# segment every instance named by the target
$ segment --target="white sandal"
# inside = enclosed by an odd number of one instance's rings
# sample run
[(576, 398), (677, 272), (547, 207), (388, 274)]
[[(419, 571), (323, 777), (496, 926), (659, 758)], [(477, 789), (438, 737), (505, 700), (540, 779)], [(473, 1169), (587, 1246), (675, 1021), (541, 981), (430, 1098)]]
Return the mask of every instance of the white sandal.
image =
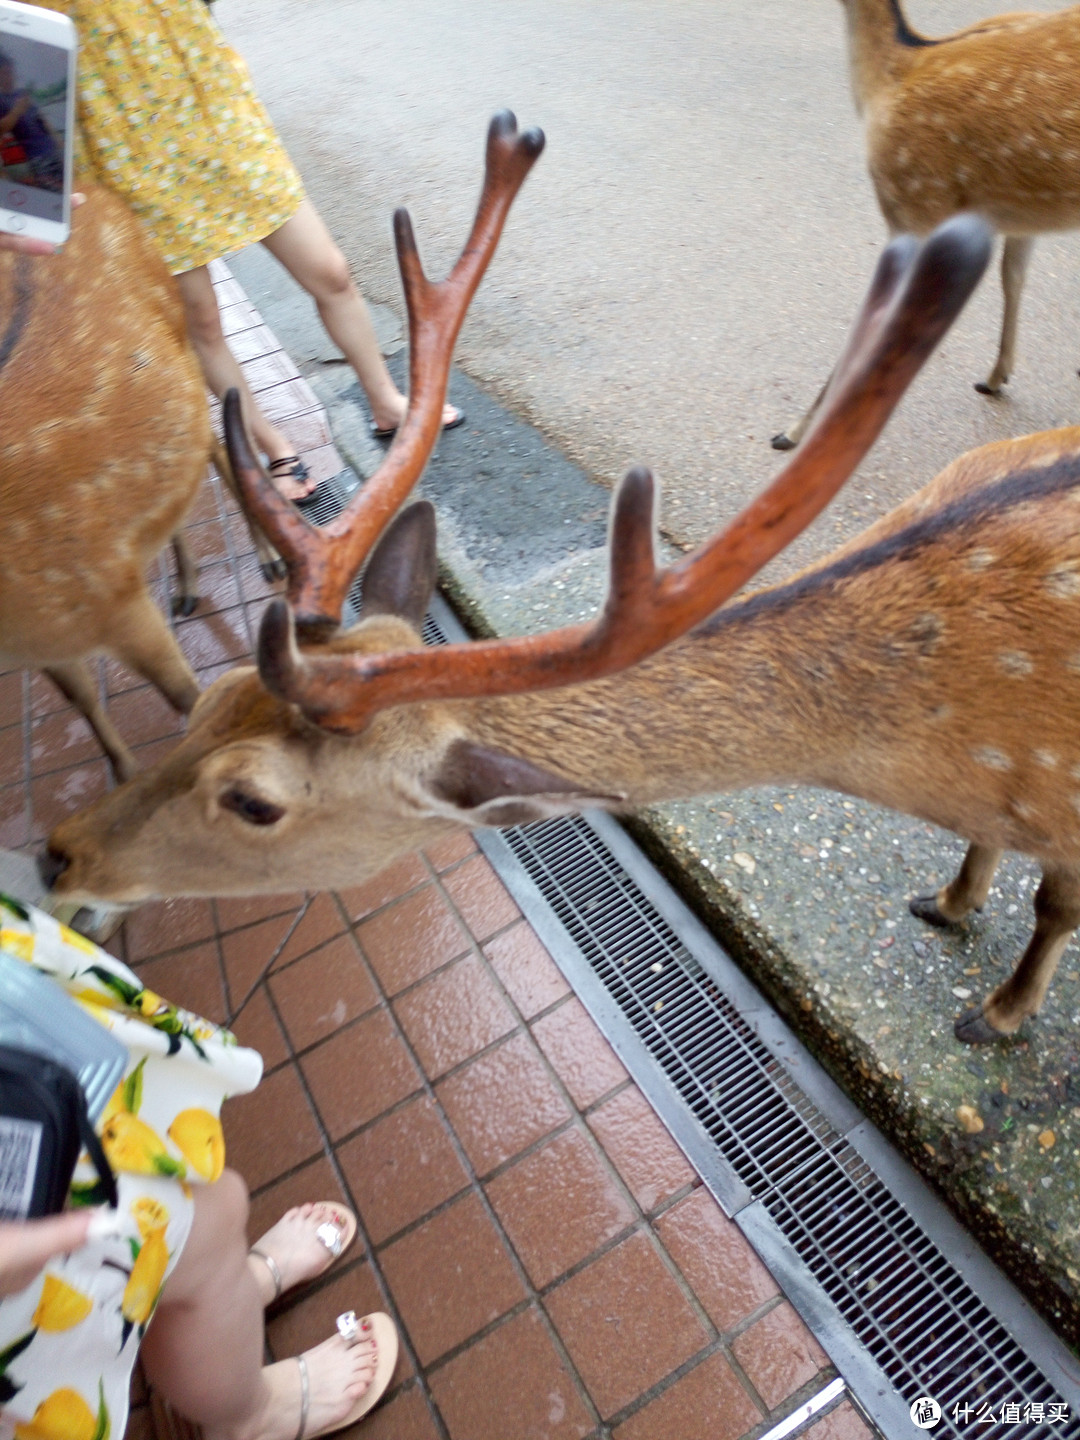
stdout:
[(353, 1425), (371, 1410), (383, 1396), (390, 1382), (398, 1356), (398, 1336), (393, 1321), (384, 1312), (374, 1312), (358, 1320), (354, 1312), (350, 1311), (337, 1316), (337, 1331), (349, 1345), (357, 1343), (366, 1331), (370, 1331), (376, 1346), (376, 1368), (368, 1387), (352, 1409), (343, 1419), (308, 1435), (306, 1430), (310, 1401), (310, 1386), (307, 1362), (303, 1354), (297, 1356), (301, 1386), (301, 1416), (295, 1440), (315, 1440)]
[[(352, 1245), (357, 1233), (357, 1217), (344, 1206), (332, 1201), (316, 1202), (333, 1210), (334, 1218), (319, 1224), (314, 1235), (329, 1253), (326, 1264), (315, 1274), (298, 1283), (308, 1283), (322, 1275)], [(259, 1248), (260, 1242), (250, 1248), (249, 1253), (264, 1262), (275, 1286), (271, 1304), (279, 1298), (283, 1289), (283, 1278), (277, 1262), (272, 1255)]]

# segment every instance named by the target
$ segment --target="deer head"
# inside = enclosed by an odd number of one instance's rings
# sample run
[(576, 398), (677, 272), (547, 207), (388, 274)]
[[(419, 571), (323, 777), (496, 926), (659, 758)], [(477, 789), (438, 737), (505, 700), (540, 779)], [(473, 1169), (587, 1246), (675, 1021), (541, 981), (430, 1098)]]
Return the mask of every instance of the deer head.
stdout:
[[(424, 501), (401, 510), (436, 441), (454, 341), (515, 194), (544, 144), (540, 131), (518, 134), (514, 117), (504, 112), (490, 124), (485, 184), (469, 241), (449, 277), (438, 285), (425, 279), (406, 212), (395, 215), (395, 233), (411, 328), (409, 412), (383, 464), (334, 523), (317, 531), (273, 489), (251, 454), (235, 395), (225, 402), (231, 460), (248, 507), (288, 564), (287, 595), (270, 603), (260, 628), (257, 668), (238, 668), (201, 696), (185, 739), (167, 759), (62, 824), (51, 837), (45, 868), (59, 894), (125, 903), (162, 895), (225, 895), (356, 884), (401, 854), (454, 828), (514, 824), (592, 806), (618, 807), (639, 798), (636, 783), (598, 783), (590, 759), (566, 732), (557, 759), (500, 744), (499, 716), (517, 706), (513, 733), (527, 732), (530, 707), (549, 692), (619, 723), (619, 677), (697, 627), (818, 515), (868, 451), (906, 387), (959, 311), (986, 266), (990, 241), (985, 226), (970, 217), (948, 223), (922, 246), (903, 238), (886, 249), (815, 425), (797, 454), (760, 496), (722, 532), (676, 565), (659, 570), (654, 559), (655, 485), (648, 469), (631, 469), (613, 499), (609, 595), (597, 621), (541, 635), (425, 649), (418, 633), (436, 577), (434, 513)], [(342, 604), (367, 555), (363, 616), (348, 632), (340, 629)]]

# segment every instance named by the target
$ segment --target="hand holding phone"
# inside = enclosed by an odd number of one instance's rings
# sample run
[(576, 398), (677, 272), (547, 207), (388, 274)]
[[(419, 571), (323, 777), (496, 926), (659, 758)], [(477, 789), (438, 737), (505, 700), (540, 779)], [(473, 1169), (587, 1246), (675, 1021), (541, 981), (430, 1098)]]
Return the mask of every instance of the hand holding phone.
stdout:
[[(75, 89), (76, 30), (70, 20), (57, 12), (11, 0), (0, 0), (0, 233), (19, 241), (62, 245), (70, 231), (71, 190)], [(10, 239), (1, 248), (22, 250), (28, 253), (49, 253), (36, 244), (12, 244)]]

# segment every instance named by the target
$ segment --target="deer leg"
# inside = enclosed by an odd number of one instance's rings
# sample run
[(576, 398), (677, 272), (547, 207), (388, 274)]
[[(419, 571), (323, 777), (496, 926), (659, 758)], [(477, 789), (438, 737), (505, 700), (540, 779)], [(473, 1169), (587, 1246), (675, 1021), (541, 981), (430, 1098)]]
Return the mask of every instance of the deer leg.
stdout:
[(134, 758), (120, 736), (101, 703), (98, 691), (83, 661), (70, 661), (44, 667), (44, 671), (70, 703), (80, 711), (91, 727), (108, 759), (117, 781), (121, 783), (135, 774), (138, 768)]
[(115, 656), (153, 684), (177, 710), (185, 714), (190, 713), (199, 695), (198, 683), (165, 619), (146, 591), (132, 601), (114, 621), (108, 647)]
[(212, 456), (215, 467), (243, 512), (255, 545), (261, 574), (268, 583), (285, 577), (287, 573), (286, 565), (249, 512), (223, 446), (215, 441)]
[(770, 442), (773, 449), (780, 451), (788, 451), (796, 448), (821, 405), (832, 379), (831, 374), (808, 410), (795, 424), (774, 435)]
[(957, 876), (942, 889), (912, 897), (909, 902), (911, 913), (928, 924), (944, 928), (960, 922), (972, 910), (980, 910), (985, 902), (997, 867), (1004, 852), (999, 849), (972, 844), (967, 851)]
[(190, 616), (194, 611), (198, 603), (197, 583), (198, 567), (181, 532), (177, 531), (172, 538), (172, 546), (175, 559), (177, 575), (177, 593), (172, 597), (171, 606), (172, 614), (184, 617)]
[(1012, 975), (979, 1005), (964, 1012), (955, 1020), (954, 1031), (958, 1039), (970, 1044), (986, 1043), (1014, 1033), (1025, 1018), (1038, 1012), (1061, 957), (1080, 921), (1080, 871), (1056, 869), (1045, 870), (1034, 900), (1036, 922), (1034, 934)]
[(1009, 381), (1015, 358), (1015, 346), (1021, 294), (1034, 244), (1034, 237), (1011, 236), (1005, 238), (1002, 256), (1001, 273), (1004, 302), (1003, 322), (998, 358), (986, 382), (976, 382), (974, 388), (980, 393), (993, 396), (1001, 393), (1001, 387)]

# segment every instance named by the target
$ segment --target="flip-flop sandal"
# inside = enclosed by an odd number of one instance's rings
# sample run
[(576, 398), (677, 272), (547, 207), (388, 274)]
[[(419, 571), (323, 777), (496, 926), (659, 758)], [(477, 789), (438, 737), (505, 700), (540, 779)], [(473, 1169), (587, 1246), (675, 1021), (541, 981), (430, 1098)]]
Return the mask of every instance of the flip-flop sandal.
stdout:
[[(321, 1276), (352, 1245), (357, 1233), (357, 1217), (346, 1207), (331, 1201), (316, 1202), (325, 1205), (334, 1212), (334, 1220), (324, 1221), (316, 1227), (315, 1236), (328, 1252), (326, 1264), (315, 1274), (296, 1283), (310, 1283)], [(283, 1290), (283, 1278), (279, 1267), (274, 1257), (256, 1245), (250, 1248), (249, 1253), (264, 1262), (270, 1273), (275, 1289), (271, 1304), (279, 1298)]]
[[(370, 434), (377, 440), (390, 440), (396, 435), (398, 427), (379, 428), (373, 420), (369, 422)], [(465, 412), (459, 409), (455, 417), (443, 423), (442, 430), (447, 431), (457, 428), (464, 424), (467, 418)]]
[[(310, 470), (298, 455), (282, 456), (267, 465), (268, 474), (273, 481), (288, 480), (302, 482), (309, 478)], [(311, 500), (316, 492), (312, 492), (296, 498), (290, 503), (299, 504)]]
[(310, 1388), (307, 1362), (303, 1354), (296, 1357), (300, 1371), (301, 1387), (301, 1417), (295, 1440), (313, 1440), (349, 1427), (365, 1416), (380, 1400), (387, 1389), (396, 1364), (399, 1345), (397, 1331), (391, 1318), (383, 1312), (374, 1312), (358, 1320), (354, 1312), (347, 1312), (337, 1317), (337, 1331), (347, 1343), (354, 1343), (363, 1337), (364, 1327), (368, 1328), (375, 1340), (377, 1357), (376, 1369), (368, 1388), (347, 1415), (339, 1421), (308, 1434), (306, 1430), (310, 1399)]

